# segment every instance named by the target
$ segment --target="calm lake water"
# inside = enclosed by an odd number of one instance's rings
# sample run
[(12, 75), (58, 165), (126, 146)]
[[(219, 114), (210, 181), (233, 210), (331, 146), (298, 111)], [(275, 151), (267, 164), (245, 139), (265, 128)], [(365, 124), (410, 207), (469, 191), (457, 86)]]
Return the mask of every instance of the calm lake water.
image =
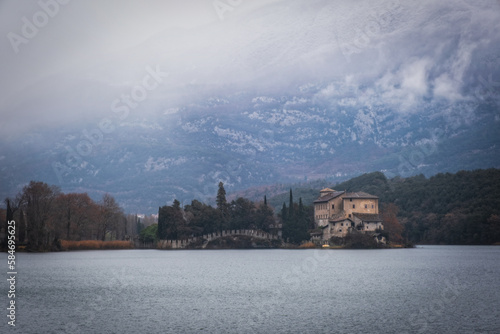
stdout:
[[(168, 251), (146, 250), (96, 251), (35, 254), (17, 253), (16, 310), (16, 328), (7, 325), (8, 285), (3, 278), (1, 297), (3, 313), (0, 333), (454, 333), (500, 333), (500, 247), (444, 246), (426, 246), (413, 249), (369, 250), (238, 250)], [(7, 254), (2, 254), (0, 267), (3, 276), (7, 277)]]

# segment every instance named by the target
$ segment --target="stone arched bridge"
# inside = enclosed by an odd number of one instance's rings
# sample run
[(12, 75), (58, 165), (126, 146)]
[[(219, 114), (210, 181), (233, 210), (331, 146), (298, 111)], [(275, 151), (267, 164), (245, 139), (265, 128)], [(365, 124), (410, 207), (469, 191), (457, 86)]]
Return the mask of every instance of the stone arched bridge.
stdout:
[(275, 240), (279, 239), (278, 236), (265, 232), (257, 230), (253, 230), (228, 230), (204, 235), (181, 240), (159, 240), (157, 247), (161, 249), (181, 249), (186, 248), (190, 245), (194, 243), (203, 242), (202, 248), (205, 248), (209, 242), (222, 237), (233, 236), (249, 236), (254, 238), (270, 240)]

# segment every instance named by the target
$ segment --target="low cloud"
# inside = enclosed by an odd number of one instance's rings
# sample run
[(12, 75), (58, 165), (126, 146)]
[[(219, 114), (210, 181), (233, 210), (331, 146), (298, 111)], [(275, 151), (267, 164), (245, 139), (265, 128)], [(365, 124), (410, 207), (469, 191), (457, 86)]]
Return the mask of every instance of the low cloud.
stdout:
[[(66, 126), (77, 122), (98, 120), (109, 116), (112, 102), (129, 91), (142, 80), (146, 66), (158, 66), (171, 75), (136, 111), (144, 118), (189, 104), (201, 96), (223, 96), (244, 90), (260, 92), (286, 92), (289, 88), (310, 83), (322, 88), (315, 98), (337, 104), (366, 106), (387, 105), (402, 113), (415, 112), (424, 100), (435, 98), (453, 103), (472, 95), (480, 81), (478, 73), (483, 73), (484, 82), (488, 82), (488, 74), (500, 74), (500, 63), (490, 67), (483, 60), (485, 54), (499, 54), (500, 7), (498, 2), (483, 2), (451, 0), (412, 3), (391, 0), (374, 3), (366, 0), (353, 4), (349, 1), (270, 1), (244, 2), (225, 13), (222, 21), (210, 0), (184, 4), (151, 0), (142, 5), (132, 2), (112, 1), (105, 4), (99, 1), (73, 2), (60, 6), (58, 13), (27, 43), (19, 45), (19, 53), (15, 53), (8, 38), (3, 38), (0, 45), (2, 81), (0, 85), (1, 138), (13, 138), (26, 132)], [(4, 37), (11, 32), (22, 34), (23, 16), (30, 20), (41, 9), (39, 5), (7, 0), (0, 5), (1, 33)]]

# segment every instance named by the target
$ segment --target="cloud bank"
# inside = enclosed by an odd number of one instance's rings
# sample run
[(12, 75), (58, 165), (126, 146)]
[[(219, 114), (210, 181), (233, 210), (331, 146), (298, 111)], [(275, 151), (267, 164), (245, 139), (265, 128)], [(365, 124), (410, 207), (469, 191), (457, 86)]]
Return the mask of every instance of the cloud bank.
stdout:
[[(452, 103), (485, 97), (496, 97), (500, 80), (500, 4), (492, 1), (453, 0), (408, 2), (395, 0), (383, 1), (265, 1), (128, 1), (84, 1), (41, 0), (37, 2), (4, 1), (0, 5), (1, 39), (0, 52), (2, 79), (0, 83), (0, 140), (9, 141), (29, 132), (72, 126), (78, 123), (99, 120), (114, 112), (115, 100), (126, 102), (123, 97), (135, 93), (137, 98), (128, 102), (128, 106), (147, 118), (181, 107), (203, 96), (222, 96), (244, 91), (280, 93), (310, 83), (321, 83), (326, 87), (313, 98), (364, 107), (384, 105), (403, 115), (417, 113), (422, 102), (435, 101)], [(157, 68), (167, 74), (159, 87), (146, 91), (148, 97), (141, 100), (139, 89), (149, 68)]]

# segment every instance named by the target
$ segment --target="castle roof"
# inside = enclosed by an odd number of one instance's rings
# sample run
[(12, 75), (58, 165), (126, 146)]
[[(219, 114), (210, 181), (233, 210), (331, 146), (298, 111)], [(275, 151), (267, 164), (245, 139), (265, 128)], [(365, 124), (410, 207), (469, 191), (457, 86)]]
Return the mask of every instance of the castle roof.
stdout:
[(330, 224), (331, 223), (335, 223), (340, 222), (349, 221), (353, 223), (355, 222), (350, 218), (344, 217), (339, 217), (341, 218), (333, 219), (329, 219)]
[(378, 197), (364, 192), (354, 192), (350, 193), (346, 193), (344, 197), (342, 198), (349, 199), (378, 199)]
[(334, 192), (336, 191), (330, 188), (325, 188), (321, 190), (320, 189), (320, 193), (327, 192)]
[(382, 220), (379, 214), (358, 213), (353, 213), (353, 216), (363, 221), (364, 222), (382, 222)]
[(345, 191), (336, 191), (331, 193), (330, 193), (320, 197), (316, 200), (315, 199), (314, 203), (321, 203), (330, 201), (330, 200), (335, 198), (345, 193), (343, 192)]

